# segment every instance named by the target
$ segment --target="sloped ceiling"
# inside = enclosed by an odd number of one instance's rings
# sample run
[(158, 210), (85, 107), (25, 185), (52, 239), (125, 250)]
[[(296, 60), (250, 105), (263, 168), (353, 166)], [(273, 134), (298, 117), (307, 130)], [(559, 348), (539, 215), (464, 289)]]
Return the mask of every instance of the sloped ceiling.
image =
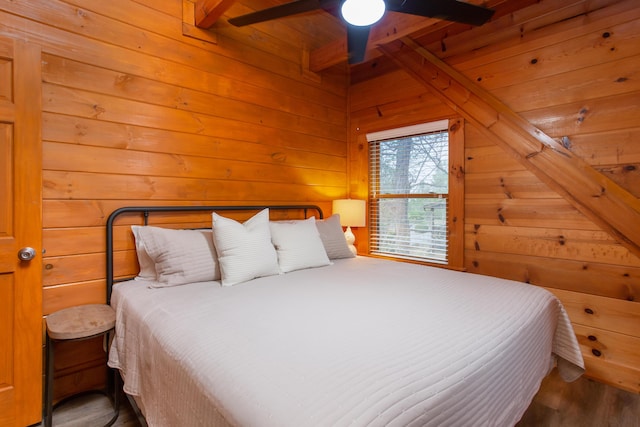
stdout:
[[(288, 17), (277, 20), (280, 25), (286, 25), (300, 32), (305, 38), (304, 44), (309, 47), (309, 69), (313, 72), (319, 72), (336, 64), (347, 61), (347, 50), (345, 24), (337, 15), (337, 10), (331, 14), (321, 9)], [(393, 12), (387, 12), (381, 21), (375, 24), (371, 29), (365, 63), (381, 56), (376, 47), (383, 44), (387, 44), (406, 36), (414, 38), (429, 36), (439, 38), (451, 36), (472, 29), (469, 25)], [(291, 0), (195, 0), (195, 25), (202, 28), (210, 28), (218, 21), (289, 2)], [(532, 4), (539, 3), (535, 0), (470, 0), (466, 2), (490, 7), (495, 10), (494, 19), (507, 15)], [(261, 23), (256, 26), (264, 26), (268, 23)]]

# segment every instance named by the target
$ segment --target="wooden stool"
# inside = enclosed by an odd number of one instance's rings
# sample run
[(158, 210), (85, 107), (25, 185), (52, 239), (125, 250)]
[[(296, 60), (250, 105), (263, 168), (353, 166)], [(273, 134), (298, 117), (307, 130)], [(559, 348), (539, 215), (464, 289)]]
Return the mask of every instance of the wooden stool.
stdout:
[[(54, 360), (53, 341), (76, 341), (90, 339), (102, 335), (106, 341), (107, 354), (110, 341), (110, 336), (115, 328), (115, 311), (107, 304), (91, 304), (72, 307), (55, 312), (46, 317), (46, 374), (44, 427), (51, 427), (53, 415), (53, 382)], [(114, 375), (114, 393), (113, 401), (114, 413), (112, 418), (104, 427), (111, 426), (117, 419), (119, 412), (119, 402), (118, 375)], [(87, 392), (83, 392), (64, 399), (56, 404), (58, 405)], [(94, 390), (88, 392), (99, 392), (108, 396), (109, 392), (102, 390)]]

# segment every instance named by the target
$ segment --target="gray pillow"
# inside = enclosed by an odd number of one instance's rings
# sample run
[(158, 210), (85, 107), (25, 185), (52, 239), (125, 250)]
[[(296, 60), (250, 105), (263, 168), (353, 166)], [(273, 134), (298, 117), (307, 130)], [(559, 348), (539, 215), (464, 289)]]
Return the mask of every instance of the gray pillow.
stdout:
[(326, 252), (329, 259), (351, 258), (356, 256), (354, 255), (349, 248), (345, 238), (344, 233), (340, 224), (340, 218), (339, 214), (334, 214), (326, 219), (316, 221), (316, 226), (318, 230)]
[(137, 237), (154, 263), (158, 281), (152, 286), (159, 287), (173, 286), (195, 282), (220, 280), (220, 272), (218, 264), (216, 259), (211, 230), (188, 230), (168, 229), (150, 226), (145, 226), (137, 228)]

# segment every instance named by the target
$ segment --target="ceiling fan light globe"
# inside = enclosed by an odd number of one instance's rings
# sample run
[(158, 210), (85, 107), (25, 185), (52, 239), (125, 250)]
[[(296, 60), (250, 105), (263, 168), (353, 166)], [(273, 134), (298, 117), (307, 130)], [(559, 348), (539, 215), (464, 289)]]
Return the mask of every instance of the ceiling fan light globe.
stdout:
[(357, 26), (368, 26), (373, 24), (380, 20), (384, 14), (385, 10), (385, 4), (383, 0), (346, 0), (341, 7), (341, 12), (342, 16), (349, 24)]

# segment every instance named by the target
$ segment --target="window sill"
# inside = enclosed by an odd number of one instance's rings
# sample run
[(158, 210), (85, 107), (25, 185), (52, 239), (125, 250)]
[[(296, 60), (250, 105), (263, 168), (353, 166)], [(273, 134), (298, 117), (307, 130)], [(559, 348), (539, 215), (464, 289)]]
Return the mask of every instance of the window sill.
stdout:
[(462, 266), (453, 266), (448, 264), (410, 259), (401, 258), (369, 253), (365, 254), (358, 253), (358, 255), (367, 257), (384, 259), (401, 262), (423, 265), (427, 266), (436, 267), (452, 270), (465, 272), (466, 268)]

